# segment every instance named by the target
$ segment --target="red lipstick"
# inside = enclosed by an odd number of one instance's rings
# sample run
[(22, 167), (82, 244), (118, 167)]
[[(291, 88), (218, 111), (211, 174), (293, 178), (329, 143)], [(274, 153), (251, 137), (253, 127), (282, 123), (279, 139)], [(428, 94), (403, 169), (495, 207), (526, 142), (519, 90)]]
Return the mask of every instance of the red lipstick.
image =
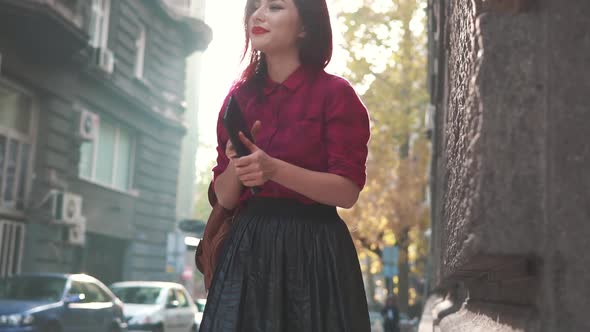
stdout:
[(252, 28), (251, 31), (253, 34), (258, 35), (264, 34), (269, 32), (269, 30), (267, 30), (261, 27), (257, 26), (256, 26)]

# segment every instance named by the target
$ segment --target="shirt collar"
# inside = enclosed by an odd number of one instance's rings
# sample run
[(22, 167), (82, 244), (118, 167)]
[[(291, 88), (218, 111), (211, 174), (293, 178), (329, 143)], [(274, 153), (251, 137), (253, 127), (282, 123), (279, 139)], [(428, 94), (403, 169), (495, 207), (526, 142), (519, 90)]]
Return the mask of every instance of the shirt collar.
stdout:
[(300, 65), (293, 73), (289, 75), (287, 79), (282, 83), (278, 83), (272, 80), (267, 76), (264, 88), (263, 89), (265, 95), (269, 95), (275, 91), (280, 85), (286, 88), (290, 91), (294, 91), (304, 82), (306, 77), (307, 77), (307, 73), (303, 65)]

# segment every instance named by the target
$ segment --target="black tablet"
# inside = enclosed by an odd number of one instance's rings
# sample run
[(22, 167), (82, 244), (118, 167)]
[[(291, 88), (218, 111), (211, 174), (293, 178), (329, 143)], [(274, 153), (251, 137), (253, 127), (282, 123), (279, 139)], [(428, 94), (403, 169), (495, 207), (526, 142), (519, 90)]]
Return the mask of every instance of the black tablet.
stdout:
[(238, 104), (234, 98), (230, 96), (224, 112), (222, 121), (231, 142), (239, 158), (250, 154), (250, 152), (246, 146), (242, 142), (239, 137), (240, 130), (250, 141), (254, 142), (251, 134), (251, 130), (246, 122), (243, 114)]
[[(254, 142), (253, 138), (251, 134), (251, 130), (246, 122), (243, 114), (238, 104), (234, 98), (230, 96), (222, 118), (223, 125), (227, 132), (230, 140), (239, 158), (250, 154), (250, 151), (242, 142), (239, 137), (240, 130), (250, 141)], [(255, 195), (260, 191), (260, 187), (251, 187), (250, 189), (253, 195)]]

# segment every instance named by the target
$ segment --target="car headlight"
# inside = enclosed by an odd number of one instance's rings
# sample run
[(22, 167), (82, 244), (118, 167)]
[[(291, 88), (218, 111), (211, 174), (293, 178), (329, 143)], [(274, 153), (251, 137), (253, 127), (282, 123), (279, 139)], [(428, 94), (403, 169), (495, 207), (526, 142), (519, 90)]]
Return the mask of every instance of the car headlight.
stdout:
[(0, 325), (18, 326), (25, 325), (29, 325), (33, 324), (34, 320), (34, 316), (29, 314), (13, 314), (11, 315), (1, 315), (0, 318)]

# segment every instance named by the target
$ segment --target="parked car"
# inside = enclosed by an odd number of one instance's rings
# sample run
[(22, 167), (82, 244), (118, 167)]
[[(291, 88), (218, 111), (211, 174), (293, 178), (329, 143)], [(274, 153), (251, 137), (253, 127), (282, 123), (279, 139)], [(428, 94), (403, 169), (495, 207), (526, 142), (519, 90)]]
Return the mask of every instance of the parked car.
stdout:
[(126, 324), (123, 317), (123, 303), (103, 284), (99, 280), (84, 274), (61, 274), (39, 273), (37, 274), (24, 274), (0, 279), (0, 331), (21, 332), (77, 332), (81, 331), (94, 332), (121, 332), (126, 331)]
[(195, 299), (194, 302), (196, 306), (198, 311), (195, 316), (195, 324), (198, 330), (200, 327), (203, 316), (204, 311), (206, 303), (206, 299)]
[(124, 315), (130, 331), (173, 332), (182, 332), (197, 331), (198, 328), (195, 321), (195, 316), (198, 311), (190, 295), (187, 291), (181, 284), (169, 282), (137, 281), (130, 281), (128, 282), (120, 282), (112, 284), (110, 288), (124, 304)]

